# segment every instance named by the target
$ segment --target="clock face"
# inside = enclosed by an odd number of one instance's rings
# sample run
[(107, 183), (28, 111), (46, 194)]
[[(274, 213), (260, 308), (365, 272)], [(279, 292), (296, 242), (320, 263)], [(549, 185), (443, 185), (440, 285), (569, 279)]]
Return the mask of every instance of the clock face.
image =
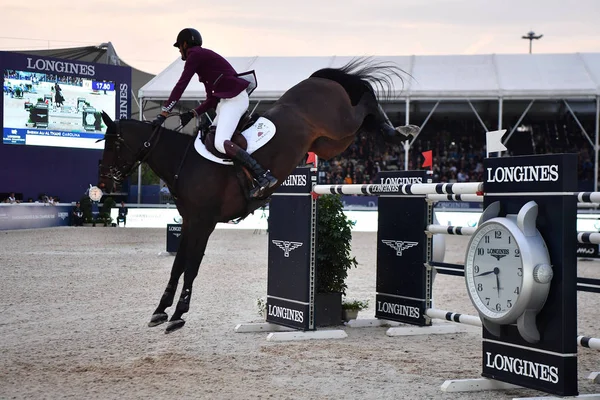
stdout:
[(102, 197), (103, 193), (101, 189), (95, 186), (89, 189), (89, 198), (93, 201), (100, 201), (100, 200)]
[(472, 239), (471, 244), (468, 250), (465, 274), (468, 289), (474, 304), (480, 312), (489, 318), (500, 318), (507, 314), (515, 304), (522, 290), (523, 278), (523, 265), (519, 247), (512, 233), (503, 224), (491, 223), (482, 226), (476, 233)]

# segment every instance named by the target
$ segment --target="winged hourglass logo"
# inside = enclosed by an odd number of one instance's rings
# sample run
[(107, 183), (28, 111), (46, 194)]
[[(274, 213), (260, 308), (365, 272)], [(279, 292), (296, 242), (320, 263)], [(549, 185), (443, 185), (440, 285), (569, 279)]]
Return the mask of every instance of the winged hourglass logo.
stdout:
[(415, 246), (419, 244), (418, 242), (407, 241), (389, 240), (382, 240), (383, 243), (389, 246), (395, 250), (396, 250), (396, 255), (400, 257), (402, 256), (402, 254), (403, 250), (405, 250)]
[(295, 242), (278, 240), (271, 240), (273, 241), (271, 242), (284, 251), (284, 257), (289, 257), (290, 252), (295, 249), (301, 247), (303, 243), (299, 242)]

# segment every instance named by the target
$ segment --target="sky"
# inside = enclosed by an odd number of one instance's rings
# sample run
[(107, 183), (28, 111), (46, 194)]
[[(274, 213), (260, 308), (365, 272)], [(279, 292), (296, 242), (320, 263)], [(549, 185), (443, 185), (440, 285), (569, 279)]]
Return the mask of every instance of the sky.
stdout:
[(195, 27), (203, 35), (204, 45), (226, 57), (243, 56), (358, 56), (523, 53), (529, 52), (529, 41), (520, 38), (531, 30), (544, 37), (533, 42), (533, 53), (600, 52), (600, 0), (304, 0), (187, 0), (65, 0), (13, 2), (0, 0), (0, 50), (41, 49), (94, 45), (111, 41), (121, 59), (138, 69), (157, 74), (178, 58), (178, 51), (172, 45), (179, 31), (186, 27)]

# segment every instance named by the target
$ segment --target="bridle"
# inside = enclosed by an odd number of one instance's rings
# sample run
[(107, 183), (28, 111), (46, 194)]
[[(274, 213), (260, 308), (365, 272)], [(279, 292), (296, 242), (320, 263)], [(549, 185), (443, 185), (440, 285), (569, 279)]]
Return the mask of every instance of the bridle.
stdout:
[[(116, 155), (116, 160), (109, 166), (100, 165), (100, 177), (105, 178), (112, 179), (117, 182), (121, 182), (143, 163), (147, 160), (155, 146), (154, 146), (160, 139), (160, 134), (163, 130), (160, 126), (156, 126), (148, 139), (144, 142), (142, 147), (136, 151), (129, 146), (122, 136), (120, 124), (116, 121), (116, 133), (106, 134), (104, 139), (99, 140), (107, 140), (107, 148), (114, 143), (114, 151)], [(126, 161), (121, 159), (121, 146), (125, 147), (130, 152), (135, 155), (132, 161)]]

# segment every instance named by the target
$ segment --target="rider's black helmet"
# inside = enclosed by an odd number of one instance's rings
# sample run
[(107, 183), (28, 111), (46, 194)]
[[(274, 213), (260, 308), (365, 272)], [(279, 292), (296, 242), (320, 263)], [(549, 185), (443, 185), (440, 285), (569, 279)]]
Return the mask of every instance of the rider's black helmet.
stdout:
[(176, 42), (174, 43), (174, 47), (178, 47), (184, 43), (184, 42), (188, 42), (188, 47), (198, 46), (202, 46), (202, 38), (200, 34), (196, 29), (190, 28), (186, 28), (181, 30), (177, 36)]

